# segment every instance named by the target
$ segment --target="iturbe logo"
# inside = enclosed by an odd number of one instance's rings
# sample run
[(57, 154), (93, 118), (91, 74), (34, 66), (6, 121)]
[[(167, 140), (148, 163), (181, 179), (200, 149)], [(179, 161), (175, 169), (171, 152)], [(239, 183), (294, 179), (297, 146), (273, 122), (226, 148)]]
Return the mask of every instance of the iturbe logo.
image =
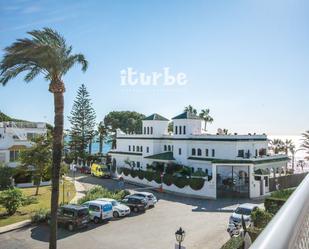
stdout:
[(163, 72), (152, 72), (148, 74), (143, 72), (139, 72), (130, 67), (127, 67), (129, 68), (120, 71), (120, 75), (121, 83), (122, 86), (135, 86), (139, 85), (144, 86), (156, 86), (160, 85), (165, 86), (171, 86), (176, 85), (183, 86), (187, 84), (188, 82), (186, 74), (182, 72), (177, 73), (176, 75), (172, 75), (170, 72), (170, 68), (168, 67), (164, 67), (162, 71)]

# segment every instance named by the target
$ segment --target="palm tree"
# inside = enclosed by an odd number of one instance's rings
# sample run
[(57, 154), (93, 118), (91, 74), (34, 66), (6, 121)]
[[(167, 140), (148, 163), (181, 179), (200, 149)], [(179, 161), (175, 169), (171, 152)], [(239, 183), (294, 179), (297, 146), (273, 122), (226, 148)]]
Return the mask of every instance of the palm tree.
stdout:
[(199, 115), (201, 119), (202, 118), (205, 122), (204, 125), (204, 129), (206, 132), (207, 123), (211, 123), (213, 122), (213, 118), (209, 115), (210, 111), (209, 109), (203, 109)]
[(274, 140), (270, 140), (270, 149), (275, 153), (273, 154), (277, 154), (281, 152), (285, 152), (285, 146), (284, 142), (280, 139), (272, 139)]
[(62, 155), (63, 139), (63, 120), (64, 98), (65, 86), (62, 80), (63, 76), (77, 63), (82, 64), (82, 71), (86, 71), (88, 63), (83, 54), (72, 54), (72, 46), (68, 46), (64, 38), (57, 32), (49, 28), (45, 28), (41, 30), (34, 30), (27, 33), (32, 37), (18, 40), (5, 49), (5, 53), (0, 65), (0, 84), (6, 85), (8, 81), (23, 72), (27, 72), (24, 79), (27, 83), (31, 81), (40, 74), (43, 74), (46, 80), (49, 81), (49, 91), (53, 94), (54, 100), (54, 110), (55, 112), (54, 121), (52, 163), (52, 183), (51, 206), (50, 240), (49, 249), (57, 249), (57, 215), (59, 192), (59, 183), (60, 167)]
[(302, 132), (303, 140), (302, 138), (303, 142), (301, 146), (306, 152), (307, 156), (304, 158), (307, 160), (309, 160), (309, 130), (305, 131), (303, 134)]
[(284, 149), (286, 154), (288, 154), (290, 152), (292, 155), (295, 149), (295, 146), (292, 140), (290, 139), (286, 139), (284, 142)]
[(189, 112), (196, 115), (197, 113), (197, 111), (193, 106), (189, 105), (184, 108), (184, 112)]
[(98, 132), (99, 136), (98, 140), (99, 144), (99, 152), (102, 156), (104, 141), (108, 135), (108, 130), (106, 126), (105, 127), (104, 122), (100, 122), (98, 126)]

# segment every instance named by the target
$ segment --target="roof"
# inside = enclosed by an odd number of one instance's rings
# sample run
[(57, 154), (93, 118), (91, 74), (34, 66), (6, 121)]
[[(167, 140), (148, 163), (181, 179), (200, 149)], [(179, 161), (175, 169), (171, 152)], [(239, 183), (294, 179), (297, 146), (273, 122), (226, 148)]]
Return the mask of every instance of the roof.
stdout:
[(178, 115), (171, 119), (201, 119), (200, 117), (193, 113), (188, 111), (186, 111)]
[(149, 120), (164, 121), (169, 121), (168, 119), (156, 113), (153, 114), (143, 119), (144, 120)]
[(176, 159), (173, 156), (173, 152), (166, 152), (164, 153), (155, 154), (150, 156), (148, 156), (144, 158), (150, 159), (165, 160), (171, 161)]
[(209, 161), (212, 163), (233, 163), (258, 164), (268, 163), (273, 162), (287, 161), (290, 159), (287, 157), (271, 157), (267, 158), (267, 157), (257, 160), (251, 159), (241, 159), (237, 160), (227, 159), (211, 158), (195, 157), (189, 157), (186, 159), (191, 160), (205, 161)]
[(255, 175), (269, 175), (269, 172), (267, 170), (263, 169), (256, 169), (254, 172)]
[(90, 200), (92, 201), (88, 201), (84, 203), (95, 204), (99, 204), (97, 205), (106, 204), (110, 204), (110, 202), (109, 201), (99, 200)]

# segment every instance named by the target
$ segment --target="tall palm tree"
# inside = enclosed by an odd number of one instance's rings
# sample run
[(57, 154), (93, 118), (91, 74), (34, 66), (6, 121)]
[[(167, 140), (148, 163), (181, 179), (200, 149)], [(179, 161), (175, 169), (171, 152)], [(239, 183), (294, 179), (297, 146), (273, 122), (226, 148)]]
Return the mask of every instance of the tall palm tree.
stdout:
[(284, 142), (284, 150), (287, 155), (289, 153), (289, 151), (292, 155), (295, 149), (295, 146), (292, 140), (290, 139), (286, 139)]
[(302, 138), (303, 142), (301, 146), (306, 152), (307, 156), (304, 158), (307, 160), (309, 160), (309, 130), (305, 131), (303, 134), (302, 132), (303, 140)]
[(274, 153), (275, 154), (279, 154), (281, 152), (285, 152), (285, 146), (284, 142), (280, 139), (272, 139), (274, 140), (270, 140), (270, 148)]
[(71, 69), (74, 64), (78, 63), (82, 65), (82, 71), (86, 71), (88, 63), (83, 54), (72, 54), (72, 46), (68, 46), (64, 38), (57, 32), (49, 28), (45, 28), (41, 30), (34, 30), (28, 33), (32, 38), (19, 39), (8, 47), (5, 48), (5, 53), (0, 65), (0, 84), (6, 85), (8, 81), (23, 72), (27, 72), (24, 79), (27, 83), (31, 81), (40, 74), (43, 74), (46, 80), (49, 81), (49, 91), (53, 94), (54, 100), (54, 110), (55, 114), (54, 119), (53, 144), (52, 163), (52, 183), (51, 206), (50, 240), (49, 249), (57, 249), (57, 213), (59, 193), (59, 180), (61, 159), (62, 155), (63, 139), (63, 120), (64, 98), (65, 86), (62, 80), (63, 76)]
[(193, 106), (189, 105), (185, 107), (184, 110), (185, 112), (189, 112), (193, 114), (197, 114), (197, 111)]
[(201, 119), (202, 118), (205, 122), (204, 125), (204, 129), (206, 132), (207, 123), (211, 123), (213, 122), (213, 118), (209, 115), (210, 111), (209, 109), (205, 109), (201, 110), (201, 111), (199, 115)]
[(100, 122), (98, 126), (98, 130), (99, 138), (98, 136), (99, 148), (99, 152), (102, 156), (104, 141), (108, 135), (108, 130), (106, 126), (105, 127), (104, 122)]

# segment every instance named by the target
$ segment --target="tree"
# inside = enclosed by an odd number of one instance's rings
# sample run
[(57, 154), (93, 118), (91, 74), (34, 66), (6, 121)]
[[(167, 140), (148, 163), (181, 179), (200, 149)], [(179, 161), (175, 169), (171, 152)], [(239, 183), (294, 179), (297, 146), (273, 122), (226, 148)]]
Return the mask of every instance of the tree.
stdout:
[(12, 178), (14, 173), (14, 169), (5, 165), (1, 163), (0, 164), (0, 190), (6, 189), (10, 187), (12, 184)]
[(309, 130), (308, 130), (303, 133), (302, 134), (303, 138), (302, 141), (303, 141), (301, 146), (302, 148), (303, 149), (304, 149), (307, 155), (305, 158), (307, 160), (309, 160)]
[(192, 107), (194, 106), (189, 105), (184, 108), (184, 112), (189, 112), (193, 114), (197, 114), (197, 110), (194, 108)]
[(98, 134), (99, 150), (99, 154), (103, 155), (103, 148), (104, 142), (106, 139), (108, 135), (108, 130), (106, 126), (105, 127), (104, 122), (101, 121), (98, 126), (97, 129)]
[[(75, 100), (69, 117), (68, 117), (71, 124), (70, 135), (70, 148), (75, 156), (75, 161), (79, 157), (85, 161), (86, 155), (85, 151), (87, 147), (92, 141), (95, 135), (95, 123), (96, 115), (94, 110), (92, 106), (91, 100), (88, 91), (83, 83), (78, 89), (77, 96)], [(89, 147), (89, 152), (91, 155), (91, 144)]]
[(201, 111), (199, 115), (199, 117), (203, 119), (205, 123), (204, 124), (204, 129), (206, 132), (207, 123), (211, 123), (213, 122), (213, 118), (209, 115), (210, 111), (209, 109), (205, 109), (201, 110)]
[(31, 166), (34, 168), (34, 177), (36, 185), (36, 190), (35, 195), (38, 195), (41, 181), (44, 175), (48, 174), (51, 168), (52, 145), (52, 141), (50, 136), (49, 135), (47, 136), (39, 136), (37, 137), (33, 140), (34, 144), (33, 146), (25, 150), (21, 151), (19, 159), (20, 159), (21, 163), (25, 165), (26, 167)]
[(50, 239), (49, 249), (57, 249), (57, 214), (59, 194), (59, 181), (60, 167), (62, 155), (63, 139), (63, 120), (64, 98), (65, 86), (62, 77), (77, 63), (82, 64), (82, 71), (86, 71), (88, 64), (83, 54), (72, 54), (72, 46), (67, 45), (65, 39), (57, 32), (49, 28), (43, 28), (45, 29), (28, 32), (31, 38), (19, 39), (11, 45), (5, 49), (5, 53), (0, 65), (0, 84), (6, 85), (8, 81), (23, 72), (27, 72), (24, 79), (27, 83), (31, 81), (40, 74), (44, 75), (46, 80), (50, 82), (49, 87), (49, 91), (54, 95), (54, 105), (55, 115), (54, 119), (53, 140), (52, 171), (52, 181)]
[(290, 152), (292, 154), (293, 154), (295, 150), (295, 146), (292, 140), (290, 139), (286, 139), (284, 142), (284, 148), (285, 154), (288, 154)]
[(10, 188), (12, 189), (5, 190), (0, 193), (0, 205), (2, 205), (7, 211), (8, 215), (13, 215), (17, 210), (22, 205), (25, 198), (21, 190), (17, 188)]
[(270, 140), (270, 148), (273, 152), (275, 154), (279, 154), (281, 152), (285, 152), (285, 147), (284, 142), (280, 139), (272, 139), (274, 140)]
[(142, 121), (145, 117), (145, 115), (140, 113), (128, 111), (115, 111), (108, 113), (104, 118), (104, 123), (105, 127), (108, 127), (109, 134), (110, 140), (113, 149), (116, 148), (116, 130), (119, 129), (125, 132), (130, 133), (142, 133)]

